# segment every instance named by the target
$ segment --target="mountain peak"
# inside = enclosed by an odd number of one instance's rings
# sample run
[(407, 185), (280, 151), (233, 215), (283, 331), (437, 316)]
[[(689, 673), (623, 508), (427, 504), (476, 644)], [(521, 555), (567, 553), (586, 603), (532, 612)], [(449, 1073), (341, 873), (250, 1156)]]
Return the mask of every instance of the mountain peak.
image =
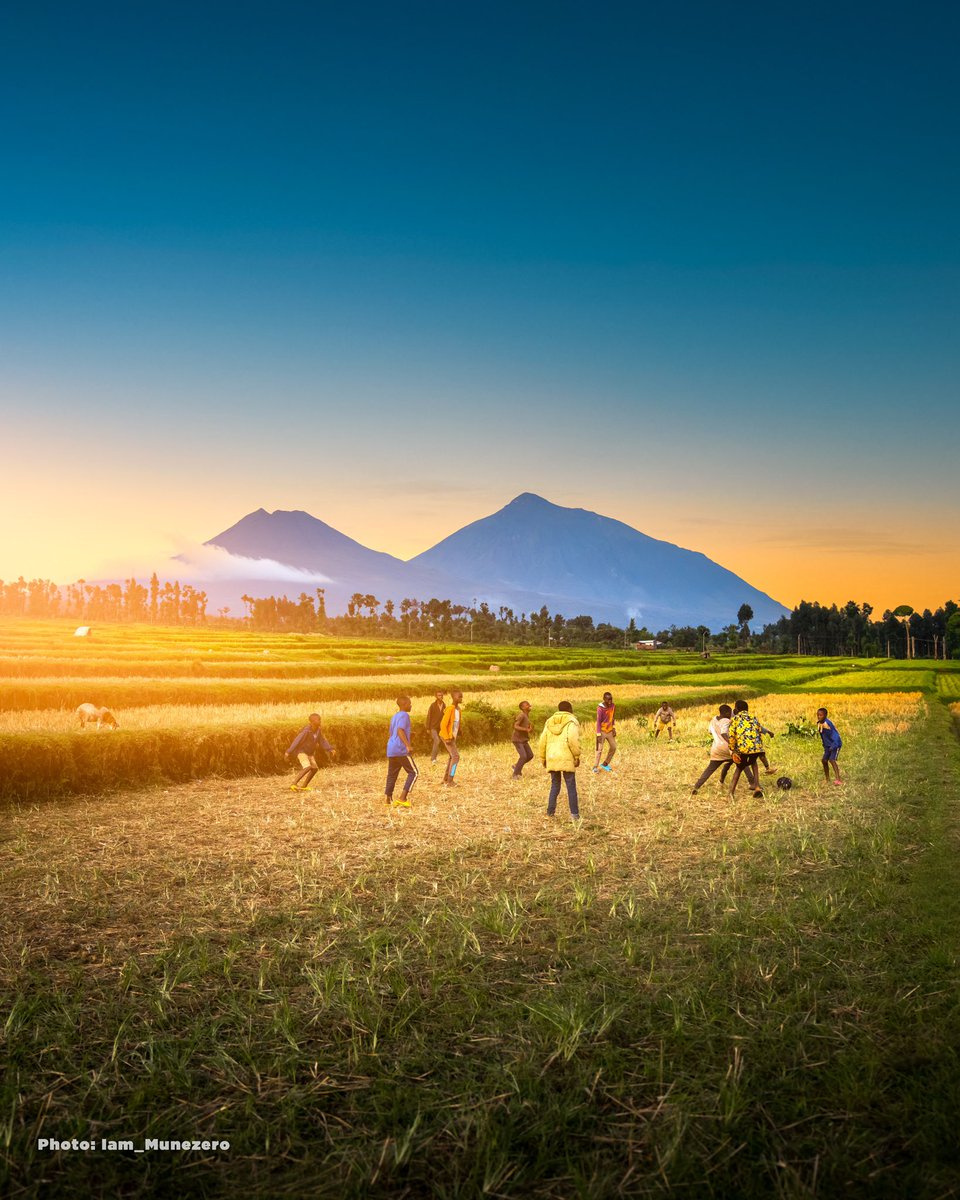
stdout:
[(331, 576), (350, 576), (396, 568), (400, 561), (389, 555), (368, 549), (304, 510), (276, 510), (272, 512), (259, 508), (213, 538), (205, 544), (218, 546), (237, 556), (259, 559), (267, 558), (295, 567), (320, 571)]
[(728, 623), (746, 598), (761, 620), (775, 620), (784, 612), (781, 605), (703, 555), (648, 536), (623, 522), (583, 508), (564, 507), (525, 491), (497, 512), (469, 524), (410, 561), (458, 581), (481, 581), (467, 590), (493, 601), (519, 607), (544, 602), (567, 615), (586, 612), (598, 619), (623, 621), (632, 611), (661, 629), (671, 624), (705, 623), (716, 629)]
[(539, 495), (531, 492), (523, 492), (512, 499), (501, 511), (524, 509), (550, 509), (558, 507)]

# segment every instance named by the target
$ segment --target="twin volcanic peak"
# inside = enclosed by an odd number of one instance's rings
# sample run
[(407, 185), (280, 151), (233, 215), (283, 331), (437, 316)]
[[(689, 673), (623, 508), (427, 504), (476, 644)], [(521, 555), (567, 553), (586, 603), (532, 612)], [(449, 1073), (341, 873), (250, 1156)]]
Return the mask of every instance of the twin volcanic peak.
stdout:
[(207, 543), (247, 558), (264, 558), (325, 575), (328, 612), (340, 611), (353, 592), (370, 593), (382, 600), (447, 598), (466, 605), (485, 600), (495, 609), (505, 604), (519, 613), (539, 610), (543, 605), (568, 617), (589, 613), (596, 620), (624, 626), (631, 617), (651, 628), (702, 623), (715, 630), (734, 622), (740, 605), (750, 604), (757, 624), (778, 620), (787, 611), (781, 604), (704, 555), (650, 537), (624, 523), (587, 510), (561, 507), (531, 493), (523, 493), (497, 512), (468, 525), (406, 562), (387, 554), (373, 551), (306, 513), (257, 510)]
[[(255, 559), (269, 559), (302, 569), (322, 572), (332, 578), (357, 572), (383, 571), (404, 565), (401, 559), (365, 547), (324, 522), (301, 510), (268, 512), (261, 507), (206, 543), (226, 549), (232, 554)], [(358, 586), (353, 591), (363, 590)]]

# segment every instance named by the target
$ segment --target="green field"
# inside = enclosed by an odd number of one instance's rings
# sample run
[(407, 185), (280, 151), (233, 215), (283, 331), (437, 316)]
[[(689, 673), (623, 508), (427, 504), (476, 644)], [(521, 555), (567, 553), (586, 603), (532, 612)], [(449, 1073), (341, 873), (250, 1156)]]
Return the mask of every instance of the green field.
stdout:
[[(114, 666), (208, 647), (236, 665), (272, 662), (248, 680), (282, 688), (271, 703), (140, 704), (121, 711), (119, 733), (70, 732), (70, 709), (6, 707), (0, 714), (0, 779), (6, 796), (0, 854), (0, 928), (0, 1193), (14, 1195), (433, 1197), (932, 1197), (960, 1195), (959, 758), (953, 664), (743, 658), (643, 657), (618, 652), (359, 643), (181, 630), (96, 630), (91, 646), (61, 652), (65, 626), (9, 623), (0, 630), (3, 661), (26, 664), (2, 676), (1, 689), (30, 682), (33, 658), (103, 663), (89, 681), (133, 680)], [(443, 792), (425, 759), (409, 812), (384, 806), (382, 756), (390, 699), (354, 692), (355, 710), (332, 698), (323, 716), (342, 753), (306, 793), (290, 793), (278, 754), (301, 723), (299, 686), (338, 664), (355, 690), (408, 657), (429, 675), (475, 681), (456, 792)], [(585, 722), (609, 680), (620, 714), (620, 748), (612, 775), (592, 775), (589, 735), (579, 776), (583, 822), (544, 817), (545, 780), (534, 764), (513, 783), (506, 723), (518, 697), (529, 691), (541, 722), (561, 681)], [(692, 799), (689, 786), (706, 761), (706, 722), (717, 701), (743, 694), (777, 736), (768, 746), (774, 773), (792, 777), (793, 789), (731, 798), (712, 782)], [(229, 1152), (46, 1152), (40, 1138), (228, 1139)], [(825, 702), (844, 736), (842, 786), (823, 783), (818, 739), (789, 734)], [(646, 720), (661, 697), (679, 707), (677, 742), (653, 741)], [(315, 676), (270, 674), (297, 660)]]

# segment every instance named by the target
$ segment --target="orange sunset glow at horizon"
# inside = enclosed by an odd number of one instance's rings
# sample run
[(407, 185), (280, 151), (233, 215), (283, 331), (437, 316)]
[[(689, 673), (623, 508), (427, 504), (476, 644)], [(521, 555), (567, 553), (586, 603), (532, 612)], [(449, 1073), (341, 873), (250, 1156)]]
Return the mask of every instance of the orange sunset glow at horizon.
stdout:
[[(752, 517), (749, 537), (744, 539), (738, 518), (730, 512), (706, 513), (689, 503), (660, 503), (656, 497), (633, 503), (626, 495), (553, 494), (545, 488), (546, 498), (565, 507), (583, 507), (628, 524), (648, 535), (706, 555), (790, 608), (802, 599), (826, 604), (869, 603), (877, 614), (904, 602), (921, 611), (956, 598), (960, 540), (955, 530), (942, 529), (936, 539), (923, 534), (933, 526), (923, 513), (886, 516), (880, 524), (869, 513), (847, 512), (844, 522), (812, 519), (792, 520), (774, 505), (761, 506)], [(172, 495), (164, 505), (161, 518), (152, 504), (109, 500), (109, 488), (103, 486), (94, 506), (109, 519), (65, 520), (56, 497), (34, 499), (29, 521), (7, 526), (0, 535), (0, 579), (46, 578), (62, 585), (75, 580), (149, 575), (154, 569), (163, 579), (190, 575), (171, 560), (181, 542), (195, 545), (211, 538), (252, 510), (250, 500), (230, 493), (211, 499), (209, 515), (198, 516), (199, 502)], [(470, 522), (489, 515), (513, 497), (501, 492), (419, 493), (412, 487), (400, 522), (387, 497), (379, 492), (358, 496), (341, 489), (309, 500), (287, 496), (269, 508), (302, 508), (367, 547), (407, 560)], [(290, 591), (292, 585), (265, 585), (263, 593)]]

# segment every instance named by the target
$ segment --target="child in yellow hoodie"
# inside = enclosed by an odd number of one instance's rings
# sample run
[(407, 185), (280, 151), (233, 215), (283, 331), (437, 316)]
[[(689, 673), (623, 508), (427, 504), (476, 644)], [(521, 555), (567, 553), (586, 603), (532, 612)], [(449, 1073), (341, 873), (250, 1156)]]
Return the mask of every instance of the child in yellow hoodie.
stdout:
[(558, 706), (558, 711), (548, 719), (540, 736), (538, 749), (540, 761), (551, 775), (551, 786), (548, 799), (547, 816), (555, 816), (562, 778), (566, 788), (571, 817), (576, 821), (580, 817), (575, 772), (581, 760), (580, 726), (573, 714), (572, 703), (563, 700)]

